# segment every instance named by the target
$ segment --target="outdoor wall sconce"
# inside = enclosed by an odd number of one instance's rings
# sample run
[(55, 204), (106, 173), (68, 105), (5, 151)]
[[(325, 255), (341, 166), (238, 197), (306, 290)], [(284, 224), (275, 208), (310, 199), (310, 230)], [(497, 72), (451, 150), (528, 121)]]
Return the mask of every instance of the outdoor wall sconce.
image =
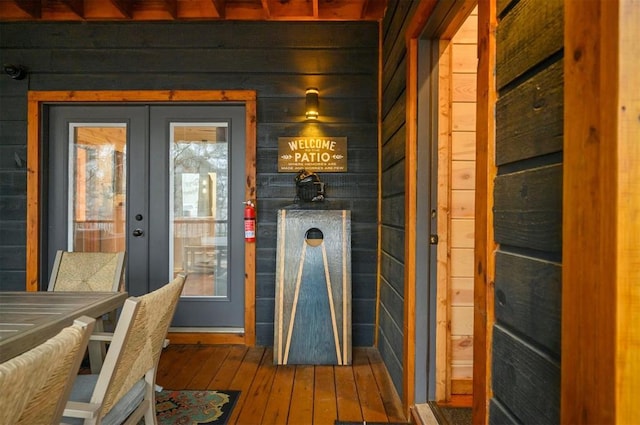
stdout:
[(318, 109), (319, 103), (318, 92), (318, 88), (307, 88), (306, 93), (306, 118), (310, 120), (314, 120), (318, 119), (319, 114)]
[(26, 75), (26, 69), (22, 66), (20, 65), (6, 64), (4, 65), (3, 66), (4, 72), (12, 78), (12, 79), (19, 80), (23, 79)]

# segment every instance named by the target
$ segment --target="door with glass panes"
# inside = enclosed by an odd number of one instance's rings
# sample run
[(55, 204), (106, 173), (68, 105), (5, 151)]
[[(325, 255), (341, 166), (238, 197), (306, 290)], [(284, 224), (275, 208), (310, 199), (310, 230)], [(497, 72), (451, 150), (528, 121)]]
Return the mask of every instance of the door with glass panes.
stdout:
[(47, 203), (46, 252), (50, 270), (56, 250), (83, 251), (127, 251), (126, 286), (130, 295), (140, 295), (161, 287), (179, 273), (187, 274), (186, 283), (173, 322), (174, 327), (220, 329), (241, 332), (244, 327), (244, 269), (243, 206), (245, 166), (245, 109), (243, 105), (168, 105), (150, 104), (98, 105), (49, 106)]

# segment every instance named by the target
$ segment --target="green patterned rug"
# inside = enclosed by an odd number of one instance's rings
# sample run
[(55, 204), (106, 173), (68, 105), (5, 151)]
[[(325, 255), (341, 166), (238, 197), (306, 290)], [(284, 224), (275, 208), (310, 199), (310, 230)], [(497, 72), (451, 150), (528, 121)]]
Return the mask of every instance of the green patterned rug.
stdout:
[(205, 390), (201, 391), (183, 390), (176, 391), (172, 390), (164, 390), (156, 394), (156, 409), (158, 425), (217, 425), (226, 424), (241, 391), (232, 391), (228, 390), (222, 391)]

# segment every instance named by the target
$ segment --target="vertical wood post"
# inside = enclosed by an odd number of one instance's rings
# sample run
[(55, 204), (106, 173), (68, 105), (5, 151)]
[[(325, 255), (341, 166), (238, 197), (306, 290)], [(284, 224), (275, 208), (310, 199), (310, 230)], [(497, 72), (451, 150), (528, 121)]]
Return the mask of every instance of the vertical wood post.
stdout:
[(638, 27), (640, 20), (640, 1), (622, 1), (618, 14), (619, 20), (618, 24), (619, 32), (618, 58), (620, 59), (618, 101), (617, 109), (618, 113), (618, 189), (617, 216), (618, 220), (616, 256), (618, 260), (617, 291), (617, 310), (616, 327), (617, 331), (616, 352), (616, 423), (631, 423), (637, 420), (637, 404), (640, 391), (640, 218), (640, 42), (640, 31)]
[(488, 423), (488, 404), (491, 397), (492, 326), (495, 320), (494, 313), (494, 299), (495, 253), (496, 245), (494, 241), (493, 222), (493, 183), (496, 175), (495, 154), (495, 115), (496, 93), (495, 70), (496, 48), (496, 0), (487, 0), (478, 2), (478, 52), (477, 101), (476, 166), (475, 249), (474, 260), (474, 334), (473, 409), (473, 424)]
[(561, 422), (610, 424), (637, 422), (637, 398), (640, 391), (640, 276), (640, 160), (640, 78), (638, 74), (640, 52), (637, 24), (640, 20), (640, 2), (633, 0), (609, 0), (585, 1), (574, 0), (565, 2), (565, 81), (563, 205), (563, 274)]

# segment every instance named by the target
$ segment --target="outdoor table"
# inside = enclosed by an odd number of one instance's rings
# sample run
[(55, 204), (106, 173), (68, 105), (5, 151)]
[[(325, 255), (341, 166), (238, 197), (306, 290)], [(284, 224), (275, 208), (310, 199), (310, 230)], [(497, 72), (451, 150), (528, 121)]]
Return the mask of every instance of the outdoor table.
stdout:
[(71, 325), (76, 318), (84, 315), (97, 318), (122, 306), (129, 295), (125, 292), (0, 292), (0, 362), (3, 362), (41, 344), (58, 333), (64, 328)]

